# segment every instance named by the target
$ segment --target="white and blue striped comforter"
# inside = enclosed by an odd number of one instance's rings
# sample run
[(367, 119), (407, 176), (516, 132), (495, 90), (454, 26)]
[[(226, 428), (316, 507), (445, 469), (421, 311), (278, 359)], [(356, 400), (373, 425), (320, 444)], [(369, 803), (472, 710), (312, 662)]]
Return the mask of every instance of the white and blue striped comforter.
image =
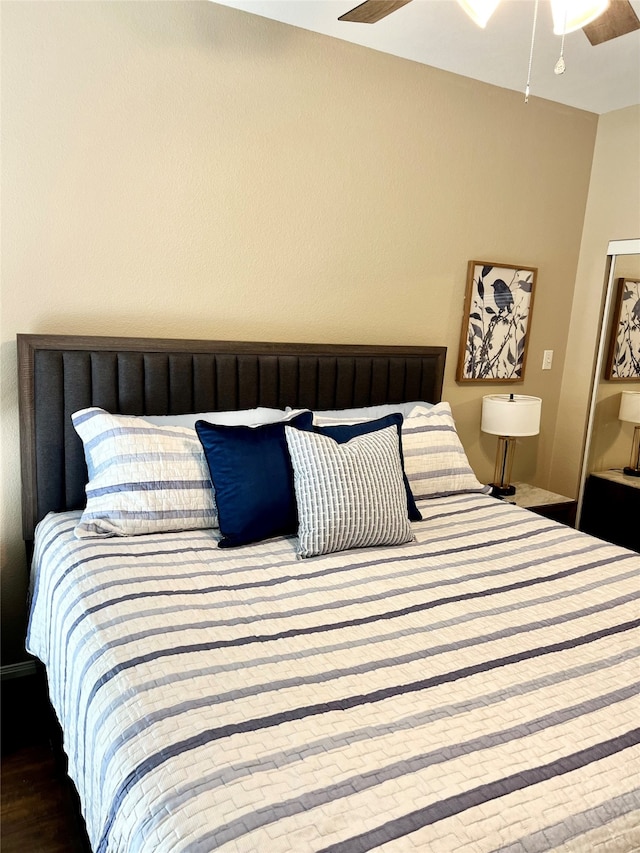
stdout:
[(213, 850), (271, 853), (393, 851), (533, 853), (640, 850), (639, 738), (640, 557), (484, 495), (461, 495), (418, 503), (425, 520), (414, 525), (418, 541), (397, 547), (359, 550), (296, 561), (294, 538), (282, 538), (232, 551), (216, 549), (217, 532), (203, 531), (91, 541), (72, 537), (78, 513), (48, 516), (39, 526), (34, 564), (34, 595), (27, 647), (47, 666), (52, 701), (63, 727), (70, 774), (77, 786), (95, 853), (202, 853)]

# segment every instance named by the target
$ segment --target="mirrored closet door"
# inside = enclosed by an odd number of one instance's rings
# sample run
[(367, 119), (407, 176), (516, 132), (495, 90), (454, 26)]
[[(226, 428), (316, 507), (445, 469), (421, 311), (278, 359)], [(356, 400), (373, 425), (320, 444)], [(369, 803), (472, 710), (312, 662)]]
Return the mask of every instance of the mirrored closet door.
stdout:
[[(640, 351), (640, 240), (619, 240), (609, 244), (605, 294), (600, 337), (590, 404), (584, 456), (581, 475), (578, 514), (578, 526), (590, 533), (640, 551), (640, 477), (623, 471), (630, 466), (635, 424), (628, 418), (640, 400), (640, 373), (638, 366)], [(626, 399), (622, 409), (623, 392)]]

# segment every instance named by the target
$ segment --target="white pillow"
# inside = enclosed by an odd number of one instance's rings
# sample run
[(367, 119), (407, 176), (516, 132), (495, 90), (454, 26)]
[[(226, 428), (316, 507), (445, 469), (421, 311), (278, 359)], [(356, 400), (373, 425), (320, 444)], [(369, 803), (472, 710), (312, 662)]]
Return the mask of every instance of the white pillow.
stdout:
[(404, 419), (402, 427), (402, 442), (405, 472), (416, 500), (448, 495), (463, 492), (490, 492), (491, 487), (478, 481), (470, 465), (457, 433), (450, 405), (444, 401), (427, 409), (419, 405)]
[(175, 426), (160, 427), (138, 417), (113, 415), (96, 406), (72, 414), (72, 422), (83, 443), (89, 478), (86, 488), (87, 504), (74, 533), (79, 538), (122, 536), (192, 529), (217, 527), (218, 523), (212, 484), (202, 446), (194, 430)]
[(247, 410), (221, 411), (180, 415), (142, 416), (145, 421), (161, 426), (179, 426), (194, 429), (196, 420), (203, 420), (216, 425), (238, 425), (253, 426), (280, 421), (288, 417), (288, 412), (284, 410), (265, 407), (259, 407)]
[(405, 403), (385, 404), (363, 407), (358, 407), (347, 409), (314, 411), (314, 425), (329, 425), (339, 423), (356, 423), (379, 418), (390, 414), (399, 413), (406, 417), (417, 405), (427, 409), (433, 405), (422, 401), (414, 401)]
[(342, 444), (327, 436), (290, 427), (284, 427), (294, 473), (294, 483), (298, 515), (298, 552), (302, 558), (359, 547), (402, 544), (414, 539), (407, 513), (406, 495), (396, 425), (355, 437)]

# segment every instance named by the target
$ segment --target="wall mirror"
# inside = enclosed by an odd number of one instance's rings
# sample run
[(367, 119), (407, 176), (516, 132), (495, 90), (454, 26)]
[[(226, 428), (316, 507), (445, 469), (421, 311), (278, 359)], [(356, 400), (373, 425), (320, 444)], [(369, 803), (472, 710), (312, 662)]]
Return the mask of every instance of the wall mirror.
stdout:
[[(640, 239), (611, 241), (608, 248), (602, 316), (589, 408), (584, 452), (579, 489), (577, 526), (581, 526), (583, 516), (585, 492), (589, 476), (595, 473), (612, 472), (607, 476), (616, 477), (618, 472), (622, 477), (622, 468), (629, 464), (634, 428), (633, 424), (619, 420), (621, 395), (623, 391), (640, 392), (640, 380), (633, 369), (629, 370), (625, 366), (629, 353), (616, 348), (616, 333), (621, 327), (619, 294), (622, 280), (629, 283), (623, 286), (626, 294), (637, 289), (640, 299), (640, 285), (635, 286), (635, 282), (640, 282)], [(627, 315), (637, 304), (631, 295), (624, 300), (624, 310)], [(636, 344), (634, 340), (634, 352), (637, 356)]]

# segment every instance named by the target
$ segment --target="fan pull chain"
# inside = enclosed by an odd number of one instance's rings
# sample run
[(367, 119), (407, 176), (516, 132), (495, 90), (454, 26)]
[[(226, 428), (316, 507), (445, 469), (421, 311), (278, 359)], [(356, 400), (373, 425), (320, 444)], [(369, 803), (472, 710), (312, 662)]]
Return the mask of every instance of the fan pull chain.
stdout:
[(560, 75), (564, 73), (566, 69), (566, 66), (564, 58), (564, 45), (565, 35), (563, 32), (562, 38), (560, 56), (554, 68), (554, 72), (556, 75)]
[(538, 4), (539, 0), (535, 0), (533, 23), (529, 61), (527, 81), (525, 89), (525, 103), (528, 103), (530, 91), (531, 74), (535, 37), (537, 20), (538, 10)]
[(564, 58), (564, 47), (566, 31), (567, 16), (568, 12), (567, 5), (565, 5), (564, 20), (562, 37), (561, 46), (560, 56), (554, 68), (554, 72), (556, 75), (560, 75), (564, 73), (566, 69), (566, 66)]

